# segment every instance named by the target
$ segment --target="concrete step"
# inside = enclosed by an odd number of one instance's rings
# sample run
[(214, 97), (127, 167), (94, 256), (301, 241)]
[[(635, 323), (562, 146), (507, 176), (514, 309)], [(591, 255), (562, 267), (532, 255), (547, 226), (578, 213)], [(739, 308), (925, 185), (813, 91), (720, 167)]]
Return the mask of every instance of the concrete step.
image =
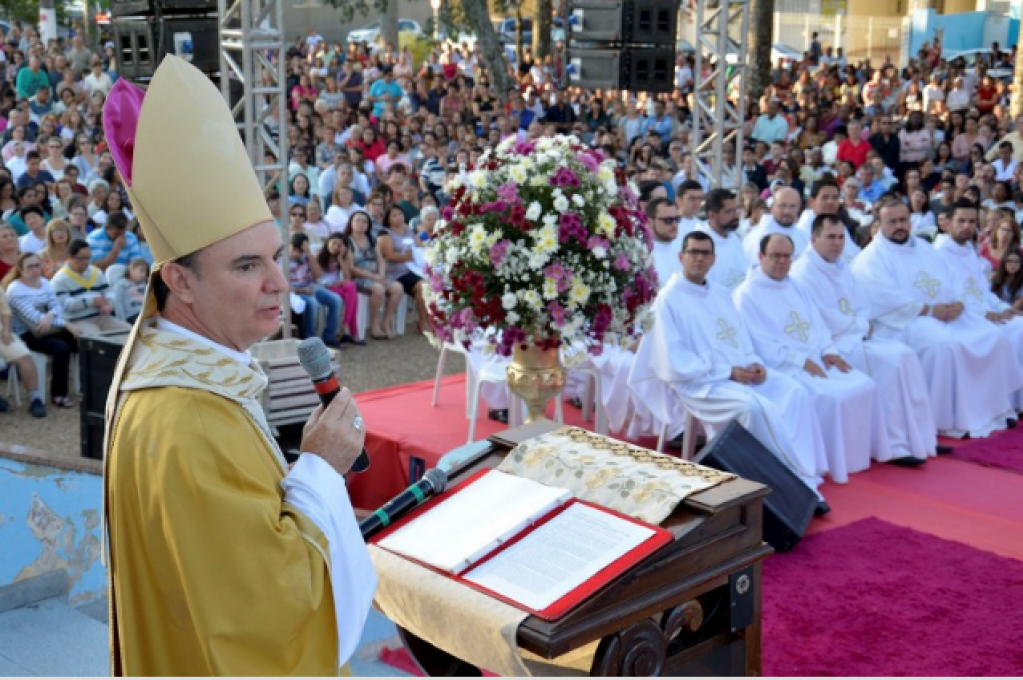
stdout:
[(109, 674), (107, 626), (80, 612), (59, 600), (51, 599), (4, 612), (0, 617), (0, 676), (105, 676)]
[[(0, 613), (0, 677), (17, 676), (106, 676), (109, 672), (108, 645), (108, 627), (93, 616), (102, 616), (101, 602), (89, 608), (90, 616), (59, 599), (49, 599)], [(351, 662), (353, 675), (365, 677), (409, 677), (404, 673), (379, 661), (381, 648), (400, 646), (395, 625), (374, 610), (370, 612), (360, 645)]]

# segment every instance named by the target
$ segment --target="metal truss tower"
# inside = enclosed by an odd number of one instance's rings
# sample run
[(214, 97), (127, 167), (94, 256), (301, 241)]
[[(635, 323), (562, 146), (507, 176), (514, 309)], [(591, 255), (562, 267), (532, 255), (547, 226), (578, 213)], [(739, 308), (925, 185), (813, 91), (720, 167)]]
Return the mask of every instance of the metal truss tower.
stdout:
[[(280, 190), (278, 222), (283, 242), (288, 243), (288, 204), (286, 198), (288, 155), (288, 122), (286, 83), (286, 53), (284, 41), (283, 0), (218, 0), (221, 90), (233, 113), (250, 158), (265, 192), (272, 188)], [(290, 306), (286, 294), (283, 301), (285, 314), (284, 337), (290, 337)], [(281, 262), (287, 276), (289, 259), (285, 254)]]
[[(710, 180), (712, 186), (722, 186), (738, 191), (744, 183), (741, 164), (747, 81), (747, 57), (746, 40), (748, 35), (751, 0), (696, 0), (697, 42), (695, 51), (693, 125), (691, 146), (698, 171)], [(730, 146), (735, 150), (734, 161), (726, 165), (724, 150)], [(736, 82), (734, 107), (729, 101), (729, 83)], [(710, 70), (706, 78), (702, 77), (705, 59), (710, 61)]]

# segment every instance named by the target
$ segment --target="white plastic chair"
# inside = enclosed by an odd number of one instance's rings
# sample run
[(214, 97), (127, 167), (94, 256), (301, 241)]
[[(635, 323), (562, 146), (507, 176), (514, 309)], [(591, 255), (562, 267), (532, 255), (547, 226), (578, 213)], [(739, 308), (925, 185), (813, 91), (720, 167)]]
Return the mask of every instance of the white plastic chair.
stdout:
[(469, 359), (467, 350), (460, 344), (444, 342), (440, 350), (436, 372), (431, 406), (436, 407), (439, 399), (441, 380), (443, 376), (447, 356), (449, 352), (461, 354), (465, 358), (466, 376), (465, 384), (466, 394), (465, 406), (467, 419), (470, 413), (471, 393), (471, 386), (475, 380), (472, 363)]
[[(694, 417), (689, 411), (686, 411), (684, 426), (683, 438), (680, 456), (683, 460), (693, 460), (695, 452), (696, 440), (698, 435), (697, 428), (702, 432), (702, 426), (699, 420)], [(658, 438), (656, 451), (663, 452), (668, 427), (668, 423), (662, 423)]]
[[(8, 378), (6, 396), (14, 399), (16, 406), (22, 405), (18, 366), (12, 363), (8, 365)], [(40, 388), (45, 393), (47, 386), (48, 355), (32, 352), (31, 356), (35, 364)], [(77, 355), (72, 355), (73, 362), (71, 368), (74, 373), (74, 384), (78, 390), (79, 379), (77, 373)]]
[[(369, 318), (369, 296), (361, 293), (359, 295), (357, 311), (358, 339), (363, 340), (368, 332)], [(398, 306), (395, 316), (395, 332), (397, 336), (404, 336), (407, 322), (407, 301), (403, 300), (402, 304)], [(386, 296), (381, 307), (381, 316), (386, 308)]]
[(113, 264), (108, 267), (104, 273), (110, 287), (113, 288), (115, 284), (125, 277), (127, 270), (127, 265), (121, 264)]
[(574, 368), (574, 370), (586, 376), (585, 390), (582, 399), (582, 416), (584, 421), (594, 420), (594, 432), (603, 435), (608, 435), (609, 431), (608, 417), (602, 399), (603, 390), (601, 374), (597, 367)]

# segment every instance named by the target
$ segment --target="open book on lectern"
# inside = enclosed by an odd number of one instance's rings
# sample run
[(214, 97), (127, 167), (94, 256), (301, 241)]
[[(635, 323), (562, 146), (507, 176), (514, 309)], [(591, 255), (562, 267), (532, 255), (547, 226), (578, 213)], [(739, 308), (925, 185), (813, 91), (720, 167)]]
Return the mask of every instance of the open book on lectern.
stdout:
[(573, 497), (572, 492), (494, 470), (483, 470), (427, 504), (370, 541), (379, 546), (550, 621), (560, 617), (616, 577), (674, 539), (671, 532)]

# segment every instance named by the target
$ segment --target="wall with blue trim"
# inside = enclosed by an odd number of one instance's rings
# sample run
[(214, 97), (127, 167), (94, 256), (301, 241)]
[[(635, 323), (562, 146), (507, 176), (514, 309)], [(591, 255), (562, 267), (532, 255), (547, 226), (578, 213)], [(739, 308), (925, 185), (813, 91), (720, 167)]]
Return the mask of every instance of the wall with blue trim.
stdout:
[(102, 481), (100, 475), (65, 470), (47, 466), (0, 458), (0, 587), (44, 573), (62, 570), (68, 573), (71, 604), (83, 604), (103, 598), (106, 592), (106, 570), (101, 564), (101, 507)]
[[(911, 34), (909, 44), (909, 56), (915, 56), (925, 42), (933, 42), (936, 32), (941, 31), (943, 36), (943, 50), (956, 51), (991, 47), (984, 40), (986, 24), (992, 16), (990, 12), (970, 12), (942, 15), (931, 9), (920, 9), (913, 12), (910, 20)], [(1016, 44), (1019, 35), (1020, 21), (1018, 17), (1008, 19), (1008, 39), (1001, 47), (1007, 49)]]

